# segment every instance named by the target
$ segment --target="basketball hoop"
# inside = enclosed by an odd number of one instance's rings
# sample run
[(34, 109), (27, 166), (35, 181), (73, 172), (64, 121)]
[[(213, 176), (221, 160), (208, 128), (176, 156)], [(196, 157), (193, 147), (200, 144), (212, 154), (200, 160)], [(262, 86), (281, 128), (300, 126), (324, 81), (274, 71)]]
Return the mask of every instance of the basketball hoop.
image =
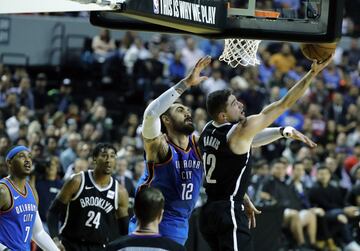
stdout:
[[(240, 65), (245, 66), (250, 66), (248, 65), (254, 66), (260, 64), (260, 60), (257, 57), (257, 53), (258, 47), (261, 41), (262, 40), (240, 39), (225, 39), (224, 50), (222, 54), (218, 59), (225, 62), (229, 65), (234, 68)], [(269, 11), (255, 10), (255, 17), (274, 18), (278, 18), (280, 14), (279, 12)]]

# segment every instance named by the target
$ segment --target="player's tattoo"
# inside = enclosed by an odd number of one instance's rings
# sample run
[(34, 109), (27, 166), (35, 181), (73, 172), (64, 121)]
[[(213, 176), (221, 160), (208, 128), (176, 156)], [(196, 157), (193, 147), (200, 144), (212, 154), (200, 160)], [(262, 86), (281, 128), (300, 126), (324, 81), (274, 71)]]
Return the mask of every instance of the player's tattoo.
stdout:
[(174, 86), (174, 89), (180, 94), (181, 94), (186, 91), (187, 87), (184, 81), (180, 81), (179, 83)]

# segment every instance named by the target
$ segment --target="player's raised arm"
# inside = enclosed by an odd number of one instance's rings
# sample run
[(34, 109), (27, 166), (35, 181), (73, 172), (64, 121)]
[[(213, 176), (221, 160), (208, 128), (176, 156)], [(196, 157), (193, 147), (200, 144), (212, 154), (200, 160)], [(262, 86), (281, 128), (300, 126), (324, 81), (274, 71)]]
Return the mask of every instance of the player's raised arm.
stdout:
[(257, 134), (255, 136), (252, 142), (252, 147), (261, 147), (261, 146), (269, 144), (281, 138), (288, 138), (296, 140), (301, 141), (306, 144), (310, 147), (314, 147), (317, 145), (311, 139), (294, 128), (290, 126), (285, 126), (287, 127), (272, 127), (266, 128)]
[(147, 158), (149, 161), (153, 161), (157, 162), (162, 159), (166, 157), (168, 149), (165, 139), (162, 135), (161, 130), (161, 125), (160, 116), (167, 111), (170, 107), (181, 95), (187, 89), (192, 86), (196, 86), (208, 77), (200, 76), (201, 71), (211, 62), (211, 57), (207, 56), (200, 59), (196, 64), (187, 77), (174, 86), (169, 89), (149, 104), (144, 113), (143, 120), (142, 129), (142, 133), (144, 140), (144, 147), (147, 154)]
[(271, 104), (264, 108), (259, 114), (248, 117), (246, 124), (242, 126), (242, 134), (252, 138), (258, 133), (262, 130), (267, 127), (275, 121), (279, 116), (293, 105), (298, 99), (302, 97), (305, 92), (316, 75), (329, 64), (332, 58), (330, 58), (322, 63), (314, 62), (312, 66), (310, 71), (298, 82), (294, 85), (282, 99)]

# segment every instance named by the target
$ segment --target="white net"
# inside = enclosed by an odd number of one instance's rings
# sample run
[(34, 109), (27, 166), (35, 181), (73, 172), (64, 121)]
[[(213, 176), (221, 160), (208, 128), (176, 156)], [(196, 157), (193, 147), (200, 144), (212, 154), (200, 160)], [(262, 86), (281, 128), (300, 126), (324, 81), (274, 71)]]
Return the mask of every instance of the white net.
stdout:
[(225, 39), (224, 50), (222, 54), (219, 58), (219, 60), (224, 61), (232, 67), (234, 68), (239, 65), (246, 66), (250, 65), (255, 66), (256, 64), (260, 64), (260, 60), (257, 58), (256, 54), (261, 40), (238, 39)]

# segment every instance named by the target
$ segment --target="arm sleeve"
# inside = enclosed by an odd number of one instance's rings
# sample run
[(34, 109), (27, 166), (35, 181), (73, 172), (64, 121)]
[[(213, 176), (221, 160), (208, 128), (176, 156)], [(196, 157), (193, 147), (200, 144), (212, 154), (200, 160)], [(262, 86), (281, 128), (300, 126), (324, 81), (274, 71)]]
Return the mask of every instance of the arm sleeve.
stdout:
[(149, 139), (153, 139), (157, 137), (161, 134), (161, 128), (160, 115), (164, 113), (180, 96), (180, 93), (177, 92), (174, 87), (172, 87), (158, 97), (149, 104), (144, 113), (142, 128), (142, 133), (145, 138)]
[(280, 129), (280, 127), (273, 127), (271, 128), (266, 128), (260, 132), (256, 135), (255, 136), (252, 143), (252, 147), (258, 147), (269, 144), (283, 137), (281, 134)]
[(8, 247), (0, 243), (0, 251), (4, 251), (7, 250), (5, 251), (10, 250)]
[(49, 230), (50, 235), (52, 238), (57, 237), (58, 237), (59, 233), (59, 225), (60, 217), (66, 210), (67, 205), (61, 202), (60, 200), (56, 199), (55, 199), (52, 204), (50, 208), (47, 216), (47, 222)]
[(116, 221), (118, 221), (119, 230), (121, 235), (127, 235), (128, 233), (129, 221), (129, 217), (127, 216), (120, 218)]
[(50, 237), (44, 230), (38, 211), (36, 214), (36, 217), (33, 229), (33, 233), (32, 238), (41, 249), (47, 251), (55, 251), (59, 250), (53, 241)]

